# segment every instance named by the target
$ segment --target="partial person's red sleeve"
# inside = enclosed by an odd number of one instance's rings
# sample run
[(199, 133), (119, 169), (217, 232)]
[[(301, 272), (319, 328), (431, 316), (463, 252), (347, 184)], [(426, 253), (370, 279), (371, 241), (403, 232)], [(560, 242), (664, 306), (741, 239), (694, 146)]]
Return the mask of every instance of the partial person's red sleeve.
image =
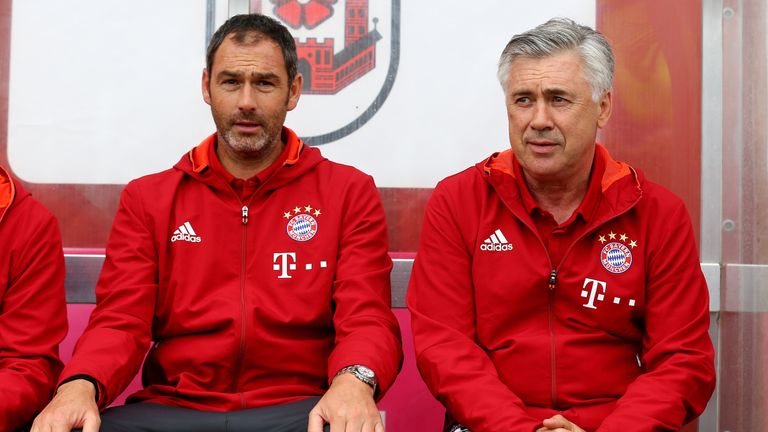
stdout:
[(452, 417), (473, 431), (513, 431), (530, 432), (540, 425), (539, 421), (525, 414), (523, 403), (499, 378), (494, 365), (483, 349), (476, 344), (474, 292), (471, 269), (472, 265), (469, 249), (462, 235), (462, 227), (455, 215), (470, 210), (461, 207), (467, 203), (456, 202), (439, 184), (432, 195), (426, 210), (419, 248), (408, 289), (407, 301), (412, 317), (412, 328), (419, 371), (431, 392), (445, 406)]
[(138, 187), (131, 183), (123, 191), (106, 250), (106, 258), (96, 288), (97, 305), (91, 316), (87, 327), (76, 344), (72, 359), (62, 372), (60, 381), (75, 375), (89, 375), (99, 383), (100, 391), (98, 404), (101, 409), (105, 408), (123, 391), (138, 372), (151, 341), (151, 326), (155, 309), (157, 286), (157, 255), (144, 211)]
[(367, 176), (363, 179), (352, 181), (342, 190), (337, 191), (344, 197), (344, 218), (341, 230), (333, 293), (334, 311), (333, 320), (336, 333), (335, 345), (328, 362), (329, 380), (343, 367), (358, 364), (371, 368), (377, 374), (378, 390), (375, 398), (380, 399), (393, 383), (401, 367), (403, 356), (399, 325), (390, 308), (390, 274), (392, 262), (388, 254), (387, 232), (384, 213), (377, 190), (371, 178)]
[(65, 336), (67, 331), (64, 279), (65, 271), (60, 233), (54, 217), (38, 203), (27, 198), (19, 207), (11, 207), (0, 227), (0, 243), (4, 249), (2, 263), (7, 266), (0, 273), (8, 276), (0, 281), (0, 338), (0, 431), (15, 430), (31, 420), (33, 416), (50, 400), (55, 383), (62, 366), (59, 359), (58, 346)]
[(709, 324), (708, 289), (701, 270), (690, 218), (680, 201), (673, 210), (664, 214), (661, 210), (654, 215), (660, 222), (659, 233), (655, 238), (658, 242), (649, 258), (646, 293), (645, 335), (643, 339), (642, 360), (647, 371), (636, 379), (618, 401), (615, 409), (597, 429), (601, 432), (658, 431), (677, 430), (697, 417), (705, 408), (715, 387), (714, 351), (708, 334)]

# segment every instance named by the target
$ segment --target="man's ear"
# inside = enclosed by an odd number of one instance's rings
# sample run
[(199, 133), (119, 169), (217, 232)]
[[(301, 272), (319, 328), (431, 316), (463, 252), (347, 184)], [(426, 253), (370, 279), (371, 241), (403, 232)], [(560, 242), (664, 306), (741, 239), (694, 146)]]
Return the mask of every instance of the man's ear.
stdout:
[(298, 102), (300, 98), (303, 82), (303, 76), (298, 72), (293, 81), (289, 87), (289, 94), (287, 104), (287, 110), (290, 111), (296, 107)]
[(210, 86), (210, 78), (207, 69), (203, 69), (202, 78), (202, 88), (203, 98), (205, 102), (209, 105), (211, 105)]
[(599, 111), (597, 124), (599, 128), (603, 128), (608, 121), (611, 115), (612, 109), (612, 96), (610, 88), (602, 96), (598, 103), (598, 107)]

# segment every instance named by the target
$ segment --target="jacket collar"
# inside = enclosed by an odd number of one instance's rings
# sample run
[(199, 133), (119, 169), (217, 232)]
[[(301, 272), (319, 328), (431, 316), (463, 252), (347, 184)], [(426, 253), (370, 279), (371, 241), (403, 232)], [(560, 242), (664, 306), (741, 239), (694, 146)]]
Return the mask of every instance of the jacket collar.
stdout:
[(1, 222), (14, 200), (16, 193), (16, 188), (12, 179), (6, 170), (0, 166), (0, 222)]
[[(211, 153), (210, 148), (215, 145), (217, 134), (215, 133), (206, 138), (197, 146), (192, 149), (188, 154), (189, 159), (192, 165), (192, 170), (196, 173), (200, 173), (211, 166), (211, 162), (209, 156)], [(294, 165), (298, 160), (304, 146), (304, 142), (289, 128), (283, 126), (282, 135), (286, 140), (286, 146), (288, 149), (288, 155), (282, 166), (287, 166)]]
[[(291, 129), (283, 127), (282, 136), (285, 141), (287, 149), (286, 159), (279, 168), (274, 171), (257, 190), (258, 194), (273, 190), (293, 181), (319, 164), (326, 160), (321, 154), (319, 149), (306, 145)], [(223, 177), (214, 172), (209, 158), (216, 153), (209, 150), (215, 145), (217, 135), (213, 133), (181, 158), (174, 168), (207, 185), (221, 191), (230, 191), (231, 187)]]
[[(597, 212), (596, 219), (603, 219), (604, 215), (609, 215), (622, 213), (632, 207), (642, 196), (642, 175), (628, 164), (614, 160), (604, 146), (596, 143), (595, 156), (604, 162), (604, 170), (601, 177), (601, 196)], [(517, 186), (517, 180), (514, 168), (515, 158), (512, 149), (495, 153), (484, 161), (476, 165), (478, 169), (482, 171), (486, 180), (493, 186), (507, 205), (518, 217), (528, 219), (528, 215), (521, 203)]]

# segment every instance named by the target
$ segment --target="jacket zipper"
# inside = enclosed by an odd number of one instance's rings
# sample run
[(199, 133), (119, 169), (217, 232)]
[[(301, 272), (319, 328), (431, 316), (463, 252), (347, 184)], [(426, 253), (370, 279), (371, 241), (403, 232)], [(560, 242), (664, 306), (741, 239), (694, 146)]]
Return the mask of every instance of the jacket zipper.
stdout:
[[(246, 303), (245, 299), (247, 262), (246, 258), (247, 248), (247, 225), (249, 221), (249, 205), (253, 199), (261, 190), (269, 178), (257, 187), (245, 204), (240, 197), (231, 184), (226, 184), (242, 207), (240, 209), (240, 214), (242, 226), (241, 262), (240, 283), (241, 321), (241, 336), (238, 355), (236, 361), (233, 378), (232, 387), (232, 392), (239, 394), (242, 410), (247, 408), (245, 397), (239, 390), (239, 381), (242, 374), (247, 333), (246, 328)], [(270, 178), (276, 174), (274, 172)]]
[(556, 383), (557, 383), (556, 362), (556, 347), (554, 330), (553, 325), (553, 307), (556, 283), (557, 273), (557, 269), (552, 269), (548, 281), (548, 327), (550, 339), (551, 371), (551, 395), (553, 408), (557, 409), (558, 403)]
[(552, 265), (551, 260), (542, 240), (540, 238), (537, 231), (533, 231), (535, 235), (539, 239), (547, 254), (550, 264), (551, 270), (548, 282), (549, 299), (548, 304), (548, 323), (550, 336), (551, 356), (551, 363), (552, 385), (551, 389), (552, 405), (554, 409), (558, 409), (558, 403), (556, 387), (556, 350), (555, 335), (553, 325), (553, 307), (557, 277), (558, 270), (576, 244), (592, 233), (599, 227), (603, 225), (609, 221), (619, 217), (634, 207), (635, 203), (623, 211), (599, 221), (587, 230), (568, 246), (560, 261), (560, 265), (555, 269)]
[(239, 392), (239, 382), (242, 371), (247, 333), (246, 326), (246, 301), (245, 297), (246, 281), (246, 272), (247, 262), (246, 258), (247, 248), (247, 237), (248, 209), (248, 205), (243, 205), (241, 209), (242, 233), (241, 256), (240, 288), (241, 316), (241, 337), (240, 341), (236, 367), (236, 374), (233, 381), (234, 390), (239, 393), (242, 409), (246, 409), (246, 402), (243, 394)]
[[(246, 279), (247, 262), (246, 258), (247, 248), (247, 225), (249, 221), (249, 206), (254, 197), (258, 194), (268, 180), (268, 178), (258, 186), (245, 203), (229, 182), (225, 182), (235, 198), (241, 206), (240, 211), (242, 226), (241, 262), (240, 283), (241, 336), (238, 355), (236, 359), (233, 378), (231, 386), (233, 394), (238, 392), (242, 409), (246, 409), (247, 405), (244, 394), (239, 391), (239, 383), (243, 367), (247, 336), (246, 303), (245, 295), (246, 289)], [(271, 179), (275, 174), (273, 172)]]
[[(557, 381), (556, 367), (557, 361), (555, 335), (553, 322), (554, 314), (553, 307), (558, 269), (553, 266), (547, 250), (536, 229), (530, 226), (522, 219), (518, 218), (534, 235), (539, 241), (547, 256), (551, 270), (548, 280), (548, 328), (550, 340), (551, 376), (551, 395), (553, 408), (557, 409), (558, 398), (557, 397)], [(599, 221), (596, 223), (570, 244), (560, 261), (562, 263), (576, 244), (589, 235), (599, 227), (611, 220), (619, 217), (635, 206), (636, 202), (625, 210), (619, 213)]]

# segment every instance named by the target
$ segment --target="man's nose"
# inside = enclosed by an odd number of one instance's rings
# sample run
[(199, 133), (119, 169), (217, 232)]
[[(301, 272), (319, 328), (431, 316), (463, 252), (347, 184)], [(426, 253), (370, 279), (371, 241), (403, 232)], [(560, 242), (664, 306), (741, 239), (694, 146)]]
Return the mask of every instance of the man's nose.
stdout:
[(533, 108), (533, 116), (531, 120), (530, 125), (533, 129), (538, 130), (542, 130), (551, 129), (553, 126), (551, 114), (547, 105), (544, 101), (537, 101)]
[(257, 98), (256, 91), (249, 85), (243, 85), (239, 95), (238, 102), (238, 109), (242, 111), (255, 111), (257, 107)]

